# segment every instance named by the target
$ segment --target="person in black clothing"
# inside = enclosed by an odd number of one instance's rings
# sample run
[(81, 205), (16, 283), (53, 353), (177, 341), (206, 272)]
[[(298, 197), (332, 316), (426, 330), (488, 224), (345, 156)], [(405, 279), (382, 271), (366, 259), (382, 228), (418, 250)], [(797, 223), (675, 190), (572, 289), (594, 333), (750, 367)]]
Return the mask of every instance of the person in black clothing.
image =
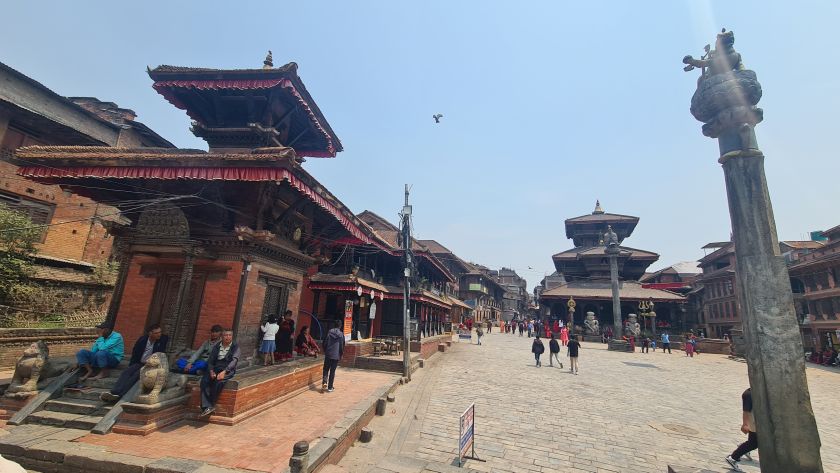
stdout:
[(550, 354), (550, 366), (554, 367), (553, 360), (556, 359), (560, 368), (562, 369), (563, 365), (559, 358), (560, 345), (556, 338), (555, 332), (552, 332), (551, 337), (549, 344)]
[(285, 361), (293, 359), (293, 347), (295, 328), (295, 324), (292, 318), (293, 312), (290, 310), (286, 310), (284, 314), (283, 318), (280, 322), (280, 328), (276, 335), (275, 344), (278, 356), (275, 356), (275, 360)]
[(537, 333), (533, 342), (532, 347), (532, 353), (534, 354), (536, 362), (536, 367), (541, 367), (541, 363), (540, 358), (541, 354), (544, 353), (545, 349), (543, 343), (539, 337), (539, 334)]
[(140, 370), (150, 356), (154, 353), (165, 352), (168, 341), (168, 337), (162, 334), (162, 330), (159, 324), (154, 324), (149, 327), (145, 335), (141, 336), (135, 343), (132, 351), (132, 355), (128, 366), (121, 374), (114, 386), (109, 392), (105, 392), (100, 395), (101, 400), (107, 402), (115, 402), (128, 392), (131, 388), (139, 379)]
[(215, 404), (226, 382), (234, 376), (240, 356), (240, 350), (238, 344), (233, 341), (233, 331), (228, 329), (223, 331), (221, 343), (214, 344), (208, 359), (208, 368), (201, 380), (201, 416), (207, 416), (215, 412)]
[(751, 392), (751, 388), (747, 388), (742, 394), (742, 422), (741, 431), (749, 436), (747, 440), (736, 448), (725, 460), (735, 471), (742, 471), (738, 465), (741, 457), (758, 448), (758, 443), (755, 422), (753, 412), (753, 406)]
[[(335, 374), (338, 364), (342, 357), (345, 345), (345, 337), (343, 332), (335, 325), (327, 334), (323, 343), (323, 349), (325, 358), (323, 368), (322, 391), (333, 392), (334, 388), (334, 382)], [(340, 324), (340, 321), (336, 324)]]
[(576, 375), (578, 374), (578, 362), (579, 350), (581, 346), (580, 341), (579, 343), (576, 336), (572, 336), (571, 340), (568, 343), (568, 355), (570, 359), (570, 372)]

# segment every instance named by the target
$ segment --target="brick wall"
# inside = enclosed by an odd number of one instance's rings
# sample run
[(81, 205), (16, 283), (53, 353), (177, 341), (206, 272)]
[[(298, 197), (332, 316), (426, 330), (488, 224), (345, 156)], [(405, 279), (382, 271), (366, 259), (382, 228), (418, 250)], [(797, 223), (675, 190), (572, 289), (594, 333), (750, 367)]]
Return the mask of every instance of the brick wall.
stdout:
[[(302, 366), (287, 373), (281, 374), (261, 382), (241, 387), (237, 386), (226, 387), (221, 393), (217, 401), (215, 414), (209, 419), (211, 423), (232, 425), (242, 421), (282, 401), (288, 396), (310, 386), (320, 385), (322, 373), (322, 362), (309, 360), (299, 361)], [(198, 412), (198, 407), (200, 403), (200, 391), (197, 384), (193, 383), (189, 406), (194, 417)], [(270, 367), (256, 369), (261, 371), (277, 369)], [(245, 383), (244, 375), (238, 381)], [(253, 376), (253, 372), (248, 373)]]
[(342, 358), (339, 363), (340, 366), (349, 367), (355, 367), (358, 357), (373, 355), (373, 345), (372, 341), (352, 341), (346, 343)]
[(149, 256), (139, 255), (134, 255), (129, 264), (128, 274), (115, 324), (115, 330), (124, 336), (126, 352), (130, 353), (135, 340), (145, 333), (149, 313), (149, 309), (156, 283), (156, 278), (144, 276), (140, 274), (142, 263), (160, 262), (160, 259)]
[(451, 335), (440, 335), (438, 336), (423, 338), (420, 342), (414, 341), (410, 341), (410, 346), (411, 352), (419, 352), (421, 357), (426, 360), (438, 352), (438, 345), (452, 340)]
[(0, 329), (0, 368), (13, 368), (23, 351), (32, 343), (39, 340), (46, 342), (50, 351), (50, 357), (73, 356), (79, 350), (83, 348), (89, 348), (97, 337), (95, 328), (65, 328), (63, 329)]
[(59, 186), (39, 184), (16, 175), (18, 167), (6, 161), (0, 161), (0, 191), (18, 195), (25, 199), (38, 201), (55, 206), (51, 222), (52, 226), (47, 228), (45, 242), (36, 244), (39, 253), (50, 256), (90, 262), (95, 264), (107, 260), (110, 256), (113, 239), (99, 223), (93, 223), (92, 219), (97, 212), (98, 206), (100, 215), (116, 213), (115, 208), (98, 204), (90, 199), (64, 191)]

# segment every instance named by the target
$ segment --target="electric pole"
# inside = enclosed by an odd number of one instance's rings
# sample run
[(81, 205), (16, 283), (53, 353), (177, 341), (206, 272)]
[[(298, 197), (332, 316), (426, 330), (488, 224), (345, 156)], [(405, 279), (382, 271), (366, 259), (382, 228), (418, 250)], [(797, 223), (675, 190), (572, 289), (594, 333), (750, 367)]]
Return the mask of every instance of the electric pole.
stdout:
[(409, 204), (409, 188), (407, 184), (405, 186), (405, 197), (404, 206), (400, 214), (402, 221), (402, 245), (404, 252), (404, 303), (403, 326), (403, 375), (409, 380), (411, 379), (410, 364), (410, 315), (409, 311), (410, 291), (410, 279), (412, 275), (412, 269), (413, 265), (411, 249), (411, 231), (410, 227), (412, 208)]

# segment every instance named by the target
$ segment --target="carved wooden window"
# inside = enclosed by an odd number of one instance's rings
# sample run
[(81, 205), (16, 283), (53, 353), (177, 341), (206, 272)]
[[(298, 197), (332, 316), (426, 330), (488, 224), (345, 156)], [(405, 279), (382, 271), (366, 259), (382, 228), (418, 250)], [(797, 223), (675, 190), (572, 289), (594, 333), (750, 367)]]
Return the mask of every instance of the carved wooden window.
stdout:
[[(23, 214), (29, 218), (33, 225), (48, 225), (51, 221), (55, 205), (49, 204), (33, 200), (26, 199), (11, 193), (0, 192), (0, 204), (4, 205), (10, 209)], [(46, 231), (46, 227), (42, 227), (41, 231), (40, 242), (45, 241)]]
[(281, 283), (271, 282), (266, 285), (266, 291), (263, 308), (263, 315), (281, 315), (286, 311), (289, 293), (289, 285)]

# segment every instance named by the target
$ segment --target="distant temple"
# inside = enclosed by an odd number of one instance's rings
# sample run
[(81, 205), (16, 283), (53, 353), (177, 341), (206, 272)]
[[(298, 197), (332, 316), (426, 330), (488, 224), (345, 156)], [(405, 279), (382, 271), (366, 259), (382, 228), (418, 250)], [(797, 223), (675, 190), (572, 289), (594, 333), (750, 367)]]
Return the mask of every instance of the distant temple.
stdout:
[[(574, 242), (573, 248), (556, 254), (552, 256), (557, 273), (540, 294), (540, 304), (553, 319), (568, 321), (568, 301), (574, 299), (576, 306), (573, 317), (575, 326), (582, 326), (588, 312), (592, 312), (602, 328), (612, 325), (612, 297), (609, 259), (606, 253), (603, 238), (609, 225), (616, 234), (620, 251), (617, 257), (620, 286), (621, 311), (623, 320), (630, 314), (638, 314), (643, 328), (653, 331), (655, 322), (660, 329), (681, 326), (682, 305), (686, 297), (670, 291), (644, 287), (639, 281), (651, 264), (658, 260), (659, 254), (648, 251), (622, 246), (623, 241), (631, 235), (639, 221), (638, 217), (604, 212), (598, 201), (593, 213), (565, 220), (566, 236)], [(641, 302), (654, 304), (655, 317), (644, 317), (649, 311), (639, 307)]]

